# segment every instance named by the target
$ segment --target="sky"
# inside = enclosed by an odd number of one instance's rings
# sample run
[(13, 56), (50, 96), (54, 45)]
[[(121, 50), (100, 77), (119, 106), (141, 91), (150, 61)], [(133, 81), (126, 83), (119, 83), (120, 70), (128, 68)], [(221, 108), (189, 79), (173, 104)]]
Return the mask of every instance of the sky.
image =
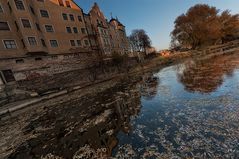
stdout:
[(151, 39), (153, 46), (159, 50), (168, 48), (171, 40), (170, 36), (170, 32), (173, 30), (176, 17), (184, 13), (192, 6), (199, 3), (202, 4), (209, 4), (210, 6), (214, 6), (222, 11), (228, 9), (234, 14), (239, 13), (239, 0), (75, 0), (84, 11), (86, 14), (90, 10), (94, 2), (97, 2), (107, 19), (110, 19), (112, 13), (113, 17), (117, 16), (120, 21), (126, 26), (127, 35), (129, 35), (133, 29), (144, 29), (148, 34)]

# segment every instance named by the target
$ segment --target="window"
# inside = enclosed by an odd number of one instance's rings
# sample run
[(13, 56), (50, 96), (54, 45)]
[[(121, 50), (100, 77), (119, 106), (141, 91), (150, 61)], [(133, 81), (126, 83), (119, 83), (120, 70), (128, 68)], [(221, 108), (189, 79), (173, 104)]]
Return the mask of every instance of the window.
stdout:
[(3, 13), (3, 9), (0, 3), (0, 13)]
[(78, 19), (81, 23), (82, 21), (82, 17), (80, 16), (78, 16)]
[(34, 37), (28, 37), (29, 44), (32, 46), (33, 46), (37, 45), (36, 38)]
[(69, 17), (70, 15), (70, 20), (73, 21), (74, 21), (74, 15), (70, 14)]
[(0, 30), (5, 30), (10, 31), (10, 28), (7, 22), (0, 22)]
[(58, 0), (58, 2), (60, 6), (64, 6), (64, 4), (62, 0)]
[(29, 20), (27, 19), (22, 19), (21, 22), (22, 20), (22, 24), (24, 28), (31, 28), (31, 25)]
[(41, 31), (40, 27), (38, 23), (35, 23), (36, 27), (38, 31)]
[(63, 13), (62, 16), (64, 20), (68, 20), (68, 18), (67, 14)]
[(13, 73), (12, 70), (2, 70), (3, 76), (7, 83), (15, 81), (15, 78)]
[(22, 59), (18, 59), (17, 58), (16, 63), (24, 63), (24, 60)]
[(79, 46), (83, 45), (81, 43), (81, 40), (77, 40), (77, 45)]
[(16, 8), (19, 10), (25, 10), (25, 8), (22, 0), (15, 0)]
[(84, 40), (85, 45), (88, 46), (89, 44), (88, 40)]
[(46, 47), (46, 43), (45, 42), (42, 38), (41, 40), (42, 46)]
[(43, 59), (41, 57), (37, 57), (36, 59), (35, 57), (35, 61), (41, 61)]
[(54, 30), (52, 25), (45, 25), (46, 32), (54, 32)]
[(70, 8), (71, 8), (70, 2), (69, 1), (65, 1), (67, 7)]
[(73, 27), (73, 29), (74, 33), (78, 33), (78, 31), (77, 27)]
[(15, 41), (16, 40), (3, 40), (4, 44), (6, 49), (16, 49), (17, 47)]
[(72, 31), (70, 27), (66, 27), (67, 34), (68, 33), (72, 33)]
[(86, 32), (85, 28), (81, 28), (81, 31), (84, 35)]
[(49, 18), (49, 16), (48, 11), (44, 10), (40, 10), (40, 13), (42, 17)]
[(57, 40), (50, 40), (50, 43), (51, 47), (58, 47), (58, 43)]
[(74, 40), (70, 40), (71, 47), (72, 46), (76, 46), (75, 43), (75, 41)]

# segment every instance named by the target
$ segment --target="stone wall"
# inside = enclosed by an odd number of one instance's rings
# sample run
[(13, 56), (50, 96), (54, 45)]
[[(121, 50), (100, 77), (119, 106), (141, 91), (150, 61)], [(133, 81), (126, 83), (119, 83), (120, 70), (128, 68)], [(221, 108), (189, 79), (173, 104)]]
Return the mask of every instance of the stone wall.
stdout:
[(0, 71), (3, 70), (11, 70), (14, 74), (16, 81), (35, 78), (41, 76), (56, 74), (73, 70), (82, 69), (87, 68), (85, 67), (90, 67), (96, 59), (97, 54), (95, 53), (71, 53), (73, 54), (58, 55), (40, 56), (34, 56), (22, 58), (2, 59), (0, 59)]
[[(58, 88), (64, 88), (73, 84), (74, 75), (78, 81), (74, 84), (82, 84), (85, 80), (84, 76), (88, 77), (87, 69), (93, 67), (97, 58), (97, 53), (91, 53), (87, 52), (85, 53), (78, 53), (66, 54), (43, 56), (34, 56), (22, 58), (0, 59), (0, 103), (7, 98), (12, 101), (13, 99), (18, 100), (28, 98), (32, 92), (42, 92)], [(6, 70), (10, 70), (15, 81), (8, 82), (7, 76), (2, 73)]]
[[(59, 91), (63, 89), (70, 89), (75, 86), (83, 87), (90, 84), (111, 78), (119, 73), (126, 71), (126, 66), (118, 67), (120, 66), (115, 66), (111, 59), (103, 60), (100, 65), (98, 55), (97, 53), (79, 53), (77, 54), (71, 54), (52, 56), (41, 56), (24, 58), (20, 63), (16, 61), (21, 59), (14, 59), (0, 60), (0, 66), (1, 70), (11, 70), (15, 79), (15, 82), (6, 83), (1, 87), (0, 94), (0, 101), (2, 101), (7, 97), (9, 101), (19, 100), (28, 98), (32, 96), (41, 95)], [(128, 62), (128, 67), (134, 67), (137, 62), (137, 58), (130, 58)]]

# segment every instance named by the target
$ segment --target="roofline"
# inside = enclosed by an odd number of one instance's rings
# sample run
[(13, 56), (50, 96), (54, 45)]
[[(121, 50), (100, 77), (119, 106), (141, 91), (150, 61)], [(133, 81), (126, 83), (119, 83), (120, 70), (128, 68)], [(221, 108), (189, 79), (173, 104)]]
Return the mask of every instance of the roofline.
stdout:
[(82, 8), (73, 0), (71, 0), (76, 6), (80, 8), (83, 13), (84, 13)]

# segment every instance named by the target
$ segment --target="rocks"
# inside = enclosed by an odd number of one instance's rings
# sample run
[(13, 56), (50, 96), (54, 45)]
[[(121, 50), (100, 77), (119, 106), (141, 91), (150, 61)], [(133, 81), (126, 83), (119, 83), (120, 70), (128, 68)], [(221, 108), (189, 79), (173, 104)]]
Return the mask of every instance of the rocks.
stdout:
[(84, 145), (86, 146), (82, 147), (74, 154), (73, 159), (106, 159), (107, 157), (107, 153), (105, 152), (107, 152), (106, 148), (101, 148), (96, 150), (92, 148), (88, 145)]
[(43, 157), (42, 155), (41, 159), (64, 159), (61, 157), (53, 155), (51, 153), (49, 154), (48, 154), (45, 156)]
[(136, 153), (133, 148), (132, 145), (127, 144), (122, 146), (120, 146), (118, 151), (114, 158), (115, 159), (127, 159), (134, 158), (136, 157)]

